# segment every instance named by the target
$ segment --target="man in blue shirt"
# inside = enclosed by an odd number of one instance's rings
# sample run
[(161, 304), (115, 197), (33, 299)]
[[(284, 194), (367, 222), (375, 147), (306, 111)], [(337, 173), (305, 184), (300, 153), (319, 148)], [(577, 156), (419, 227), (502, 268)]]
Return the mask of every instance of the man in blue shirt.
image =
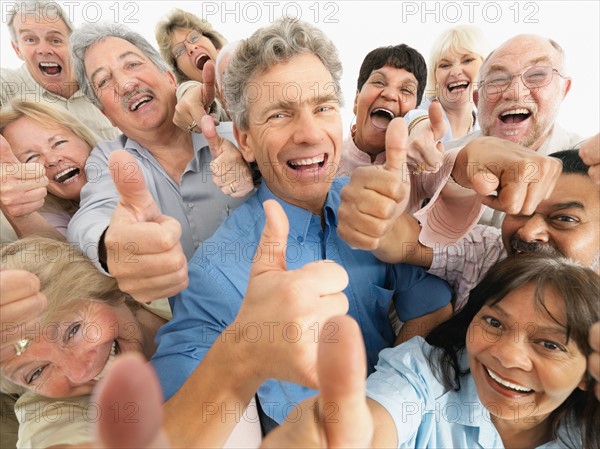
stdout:
[[(161, 330), (158, 336), (159, 347), (153, 359), (167, 400), (177, 391), (221, 334), (234, 320), (242, 304), (253, 257), (271, 257), (263, 251), (256, 251), (265, 220), (263, 204), (268, 198), (279, 202), (289, 218), (290, 228), (286, 249), (287, 269), (297, 269), (313, 261), (327, 260), (337, 262), (348, 272), (350, 283), (344, 291), (349, 303), (349, 314), (357, 320), (364, 336), (369, 373), (374, 368), (380, 350), (393, 344), (395, 337), (388, 315), (392, 300), (400, 320), (404, 322), (432, 313), (440, 320), (449, 317), (451, 292), (447, 284), (414, 266), (383, 264), (369, 252), (353, 249), (337, 236), (337, 212), (340, 201), (340, 192), (347, 180), (334, 178), (342, 146), (342, 124), (339, 111), (341, 102), (339, 83), (341, 68), (334, 45), (320, 30), (298, 21), (282, 20), (269, 27), (259, 30), (239, 47), (225, 77), (225, 93), (240, 150), (248, 162), (256, 162), (263, 176), (263, 181), (255, 195), (233, 212), (213, 236), (201, 245), (189, 264), (189, 288), (172, 299), (174, 319)], [(258, 398), (265, 414), (277, 423), (293, 416), (298, 402), (312, 394), (313, 390), (297, 384), (308, 377), (306, 371), (315, 371), (315, 366), (294, 366), (295, 353), (283, 361), (270, 354), (264, 354), (261, 369), (265, 381), (258, 390)], [(307, 327), (292, 321), (258, 322), (243, 329), (227, 330), (220, 338), (281, 339), (294, 343), (310, 332), (316, 342), (321, 338), (335, 340), (336, 329), (317, 322)], [(385, 169), (397, 170), (400, 177), (404, 165), (391, 156)], [(288, 376), (289, 371), (298, 371), (296, 376)], [(297, 383), (285, 382), (277, 379), (293, 380)]]

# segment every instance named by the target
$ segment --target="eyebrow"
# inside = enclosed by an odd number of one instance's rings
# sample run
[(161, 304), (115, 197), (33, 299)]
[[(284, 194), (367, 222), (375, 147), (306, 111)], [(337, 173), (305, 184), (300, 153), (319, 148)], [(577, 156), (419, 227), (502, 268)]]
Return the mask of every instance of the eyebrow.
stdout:
[[(566, 338), (566, 330), (564, 326), (559, 324), (555, 326), (540, 325), (536, 323), (532, 323), (535, 325), (535, 332), (554, 333), (554, 334), (559, 333)], [(505, 311), (501, 306), (499, 302), (495, 304), (487, 306), (500, 313), (503, 317), (508, 318), (512, 318), (512, 316)]]
[[(126, 58), (130, 56), (142, 57), (139, 54), (133, 51), (128, 51), (117, 57), (117, 61), (121, 61)], [(93, 83), (94, 82), (94, 78), (98, 75), (97, 74), (103, 70), (107, 70), (105, 66), (100, 66), (102, 67), (99, 67), (91, 74), (90, 79)]]
[[(542, 62), (550, 63), (551, 61), (549, 57), (547, 56), (541, 56), (528, 61), (526, 68), (528, 68)], [(495, 71), (502, 71), (507, 72), (508, 70), (505, 65), (498, 64), (497, 63), (490, 65), (490, 66), (487, 72), (489, 73)]]
[(269, 113), (274, 110), (281, 109), (289, 109), (293, 105), (300, 103), (301, 104), (314, 104), (316, 105), (326, 103), (330, 103), (334, 102), (339, 104), (339, 99), (334, 93), (330, 94), (321, 95), (315, 99), (312, 95), (300, 102), (296, 101), (279, 101), (271, 104), (263, 111), (266, 116)]
[[(408, 75), (406, 75), (403, 79), (402, 77), (402, 82), (405, 83), (418, 84), (418, 82), (413, 79)], [(372, 71), (370, 76), (375, 75), (380, 75), (387, 79), (388, 79), (388, 76), (383, 72), (377, 69)]]
[(568, 201), (570, 202), (559, 203), (551, 205), (551, 209), (555, 211), (558, 210), (574, 208), (581, 209), (585, 209), (585, 208), (584, 204), (578, 201)]

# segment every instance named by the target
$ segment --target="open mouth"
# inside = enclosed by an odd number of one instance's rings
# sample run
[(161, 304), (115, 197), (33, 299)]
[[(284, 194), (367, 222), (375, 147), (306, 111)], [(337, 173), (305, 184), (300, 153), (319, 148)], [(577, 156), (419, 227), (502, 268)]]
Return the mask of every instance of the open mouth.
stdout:
[(503, 123), (508, 124), (517, 124), (523, 122), (531, 116), (531, 112), (527, 109), (523, 108), (517, 108), (519, 109), (514, 109), (506, 111), (501, 113), (499, 118)]
[(76, 167), (71, 167), (62, 171), (54, 176), (54, 181), (60, 184), (68, 184), (75, 181), (75, 180), (80, 173), (80, 169)]
[(111, 350), (108, 357), (106, 362), (100, 373), (96, 376), (95, 376), (93, 380), (98, 381), (102, 379), (106, 374), (107, 373), (109, 368), (117, 355), (120, 353), (120, 349), (116, 340), (114, 340), (112, 345)]
[(463, 90), (467, 89), (470, 84), (468, 81), (459, 81), (457, 82), (451, 83), (447, 85), (448, 91), (451, 92), (457, 91), (459, 90)]
[(133, 112), (137, 111), (142, 105), (147, 103), (151, 101), (152, 97), (148, 95), (147, 95), (138, 99), (134, 102), (129, 105), (129, 110)]
[(45, 75), (50, 76), (54, 76), (58, 75), (62, 72), (62, 68), (59, 64), (51, 62), (42, 62), (38, 64), (40, 69)]
[(206, 63), (210, 58), (209, 56), (205, 54), (201, 54), (196, 58), (195, 63), (196, 67), (200, 70), (203, 70), (203, 68)]
[(382, 108), (374, 108), (371, 113), (371, 121), (374, 127), (385, 130), (389, 125), (390, 122), (396, 117), (394, 113), (388, 109)]
[(316, 171), (320, 169), (324, 166), (328, 156), (327, 154), (320, 154), (322, 155), (315, 156), (311, 158), (306, 158), (291, 160), (287, 162), (287, 166), (291, 169), (301, 172), (312, 172)]
[(509, 390), (519, 393), (524, 394), (528, 394), (533, 392), (534, 390), (523, 386), (512, 383), (502, 378), (488, 368), (484, 366), (487, 373), (491, 379), (502, 387)]

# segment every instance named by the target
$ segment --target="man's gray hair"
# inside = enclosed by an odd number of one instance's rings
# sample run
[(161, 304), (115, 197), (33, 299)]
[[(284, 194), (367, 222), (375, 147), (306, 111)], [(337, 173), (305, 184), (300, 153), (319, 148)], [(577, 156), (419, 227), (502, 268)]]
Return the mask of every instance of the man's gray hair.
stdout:
[(109, 37), (115, 37), (128, 41), (139, 49), (163, 73), (169, 72), (170, 68), (157, 51), (142, 35), (121, 24), (110, 23), (106, 24), (102, 23), (96, 24), (88, 24), (74, 31), (70, 39), (74, 70), (79, 85), (85, 95), (98, 107), (102, 110), (102, 106), (98, 98), (91, 82), (88, 78), (86, 72), (84, 62), (85, 55), (89, 48)]
[(70, 20), (60, 5), (54, 1), (40, 0), (27, 0), (11, 3), (11, 7), (6, 16), (7, 25), (12, 41), (16, 44), (17, 38), (14, 26), (14, 19), (19, 14), (25, 17), (29, 16), (33, 16), (37, 18), (42, 18), (50, 22), (55, 22), (60, 19), (65, 25), (69, 35), (73, 32), (73, 26)]
[(307, 23), (295, 19), (283, 18), (266, 27), (259, 29), (249, 38), (241, 42), (224, 75), (224, 89), (228, 112), (236, 126), (241, 130), (248, 130), (249, 122), (248, 111), (250, 102), (246, 92), (250, 79), (256, 75), (265, 72), (277, 64), (285, 63), (299, 55), (311, 53), (318, 57), (332, 76), (336, 95), (341, 105), (343, 101), (340, 86), (340, 81), (342, 73), (342, 65), (339, 59), (337, 49), (330, 39), (319, 29)]

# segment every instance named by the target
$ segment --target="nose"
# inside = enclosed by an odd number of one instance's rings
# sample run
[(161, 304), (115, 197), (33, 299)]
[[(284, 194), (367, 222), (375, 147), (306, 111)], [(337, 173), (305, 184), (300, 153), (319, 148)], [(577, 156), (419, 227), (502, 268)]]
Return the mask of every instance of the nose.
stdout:
[(296, 124), (293, 136), (293, 142), (298, 145), (303, 144), (312, 144), (312, 145), (320, 143), (324, 137), (324, 133), (320, 125), (316, 116), (310, 111), (301, 111), (296, 116)]
[(135, 78), (122, 71), (114, 71), (113, 74), (114, 81), (116, 84), (116, 91), (121, 95), (125, 95), (131, 92), (137, 91), (138, 85), (138, 80)]
[(452, 64), (450, 70), (450, 75), (453, 76), (457, 76), (461, 74), (463, 70), (462, 71), (462, 66), (459, 64)]
[(387, 86), (381, 91), (381, 96), (387, 100), (392, 101), (397, 101), (399, 97), (399, 93), (397, 89), (392, 86)]
[(512, 79), (509, 85), (503, 93), (503, 97), (510, 100), (518, 100), (523, 97), (529, 94), (529, 89), (525, 85), (522, 80), (521, 76), (517, 75), (512, 77)]
[(65, 375), (73, 385), (78, 385), (84, 384), (92, 380), (100, 371), (94, 367), (96, 367), (97, 352), (95, 348), (90, 348), (89, 345), (83, 345), (83, 348), (78, 348), (68, 352), (63, 365), (63, 370)]
[(51, 45), (48, 44), (45, 40), (41, 40), (36, 47), (36, 52), (41, 55), (53, 54), (54, 52)]
[(517, 328), (514, 332), (506, 333), (508, 334), (491, 346), (490, 351), (491, 356), (498, 361), (501, 366), (508, 369), (516, 368), (525, 371), (530, 371), (533, 365), (528, 350), (527, 343), (524, 337), (518, 334), (525, 334), (524, 330), (519, 331)]
[(48, 168), (53, 166), (57, 166), (61, 163), (62, 159), (63, 158), (59, 155), (51, 151), (47, 151), (42, 154), (41, 159), (42, 157), (44, 167)]
[(517, 236), (522, 240), (526, 242), (548, 242), (549, 238), (548, 231), (548, 227), (545, 219), (546, 218), (539, 214), (534, 214), (526, 220), (517, 231)]

